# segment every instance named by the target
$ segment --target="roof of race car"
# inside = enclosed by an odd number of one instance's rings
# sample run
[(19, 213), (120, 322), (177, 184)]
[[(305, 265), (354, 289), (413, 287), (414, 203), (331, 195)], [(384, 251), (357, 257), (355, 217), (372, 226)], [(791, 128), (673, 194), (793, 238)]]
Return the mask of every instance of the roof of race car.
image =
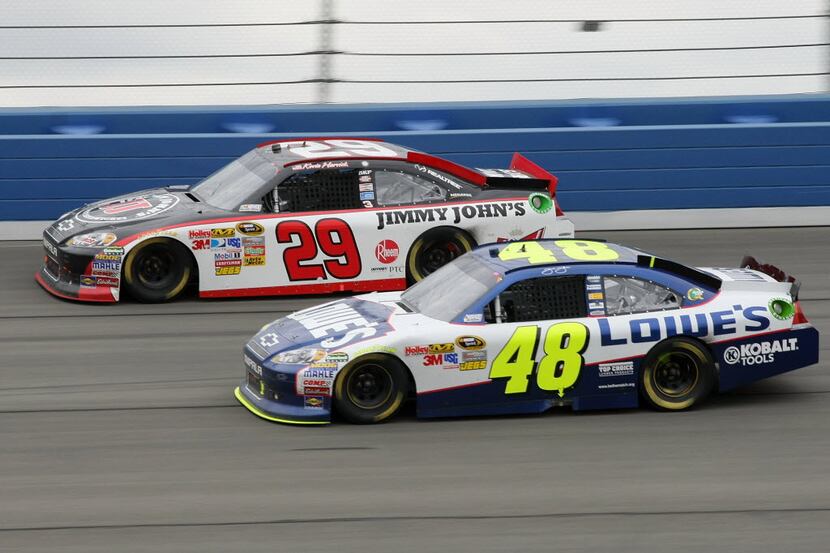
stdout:
[(271, 141), (260, 144), (256, 147), (263, 152), (269, 152), (275, 159), (275, 163), (285, 167), (296, 167), (300, 169), (310, 169), (333, 168), (331, 161), (369, 160), (395, 160), (424, 165), (447, 173), (481, 186), (487, 183), (487, 175), (457, 164), (448, 160), (374, 138), (352, 137), (311, 137)]
[(602, 241), (585, 239), (545, 239), (540, 240), (505, 242), (480, 246), (472, 252), (487, 264), (506, 272), (531, 266), (536, 267), (543, 267), (547, 265), (569, 265), (581, 263), (591, 263), (636, 264), (641, 256), (654, 257), (650, 254), (628, 247)]
[(715, 290), (720, 288), (721, 279), (697, 269), (632, 248), (599, 240), (581, 239), (544, 239), (540, 240), (507, 242), (482, 245), (470, 252), (486, 264), (503, 273), (525, 268), (581, 264), (629, 264), (664, 271), (691, 279)]

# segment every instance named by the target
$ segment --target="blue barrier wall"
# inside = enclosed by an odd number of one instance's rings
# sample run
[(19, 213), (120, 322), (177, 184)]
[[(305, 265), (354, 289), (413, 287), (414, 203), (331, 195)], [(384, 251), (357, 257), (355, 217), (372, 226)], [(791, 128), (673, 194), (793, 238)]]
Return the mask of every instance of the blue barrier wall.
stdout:
[(262, 141), (318, 133), (379, 137), (476, 167), (506, 167), (514, 150), (522, 152), (560, 177), (559, 198), (564, 211), (830, 205), (830, 97), (826, 96), (781, 97), (605, 102), (558, 102), (336, 106), (202, 109), (0, 110), (0, 220), (50, 220), (86, 202), (154, 186), (194, 183)]

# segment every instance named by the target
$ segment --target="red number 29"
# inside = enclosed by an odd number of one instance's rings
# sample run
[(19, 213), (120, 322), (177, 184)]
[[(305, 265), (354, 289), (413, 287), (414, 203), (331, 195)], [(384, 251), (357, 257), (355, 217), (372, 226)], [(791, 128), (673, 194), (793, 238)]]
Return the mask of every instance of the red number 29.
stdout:
[[(298, 244), (284, 249), (283, 258), (289, 280), (294, 281), (326, 279), (328, 274), (337, 279), (349, 279), (357, 277), (362, 271), (360, 258), (353, 232), (346, 222), (340, 219), (331, 218), (318, 220), (313, 233), (307, 224), (301, 221), (283, 221), (276, 226), (276, 236), (278, 243), (293, 243), (295, 235), (298, 239)], [(318, 254), (318, 245), (323, 254), (331, 258), (324, 259), (322, 264), (306, 263), (315, 259)]]

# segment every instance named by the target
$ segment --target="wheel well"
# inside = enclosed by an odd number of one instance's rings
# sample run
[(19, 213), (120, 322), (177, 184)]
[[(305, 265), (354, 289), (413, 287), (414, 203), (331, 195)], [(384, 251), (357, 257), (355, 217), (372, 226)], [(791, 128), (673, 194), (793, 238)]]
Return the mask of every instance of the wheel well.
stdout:
[(399, 365), (405, 372), (408, 378), (408, 382), (410, 387), (410, 394), (417, 392), (416, 382), (412, 373), (408, 366), (399, 358), (395, 355), (384, 352), (370, 352), (353, 359), (348, 362), (343, 368), (338, 371), (333, 384), (333, 391), (337, 388), (338, 381), (342, 379), (342, 375), (346, 374), (346, 369), (351, 367), (355, 363), (368, 356), (373, 356), (382, 357), (390, 361)]
[[(650, 354), (652, 350), (662, 344), (677, 338), (683, 338), (696, 343), (709, 353), (713, 361), (714, 375), (714, 383), (716, 387), (719, 386), (719, 364), (715, 355), (711, 347), (705, 342), (697, 337), (688, 335), (679, 334), (662, 340), (654, 344), (645, 355), (644, 358)], [(639, 384), (642, 385), (642, 375), (644, 368), (644, 363), (641, 363), (638, 376)]]
[(457, 232), (462, 234), (469, 239), (472, 248), (475, 248), (478, 244), (476, 240), (471, 233), (466, 230), (453, 226), (445, 225), (428, 229), (414, 239), (410, 245), (405, 258), (404, 259), (406, 266), (406, 274), (407, 280), (411, 280), (412, 276), (410, 273), (410, 257), (415, 246), (419, 241), (428, 237), (439, 236), (446, 234)]
[(194, 254), (187, 245), (180, 241), (170, 237), (150, 237), (133, 246), (125, 258), (125, 261), (122, 267), (122, 272), (121, 276), (123, 281), (125, 276), (124, 272), (127, 265), (126, 261), (127, 257), (132, 256), (137, 249), (150, 242), (159, 243), (171, 244), (185, 252), (186, 252), (186, 257), (191, 269), (190, 279), (189, 282), (198, 282), (199, 273), (197, 261)]

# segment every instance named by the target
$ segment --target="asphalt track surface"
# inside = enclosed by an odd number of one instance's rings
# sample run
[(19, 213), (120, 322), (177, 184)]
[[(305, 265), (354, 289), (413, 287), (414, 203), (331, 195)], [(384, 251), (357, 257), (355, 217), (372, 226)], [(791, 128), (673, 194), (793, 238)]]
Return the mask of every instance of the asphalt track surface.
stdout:
[(718, 397), (695, 411), (673, 414), (639, 410), (574, 414), (565, 408), (538, 416), (417, 421), (410, 410), (389, 424), (365, 427), (338, 424), (317, 428), (283, 426), (258, 419), (236, 403), (231, 392), (241, 376), (240, 347), (261, 325), (287, 312), (321, 301), (315, 298), (220, 301), (185, 300), (166, 305), (82, 305), (54, 299), (38, 288), (31, 277), (42, 254), (36, 242), (1, 243), (0, 281), (0, 551), (138, 552), (193, 552), (506, 551), (827, 551), (830, 538), (830, 307), (830, 228), (605, 233), (604, 237), (697, 265), (734, 266), (748, 252), (801, 277), (803, 310), (823, 334), (822, 363)]

